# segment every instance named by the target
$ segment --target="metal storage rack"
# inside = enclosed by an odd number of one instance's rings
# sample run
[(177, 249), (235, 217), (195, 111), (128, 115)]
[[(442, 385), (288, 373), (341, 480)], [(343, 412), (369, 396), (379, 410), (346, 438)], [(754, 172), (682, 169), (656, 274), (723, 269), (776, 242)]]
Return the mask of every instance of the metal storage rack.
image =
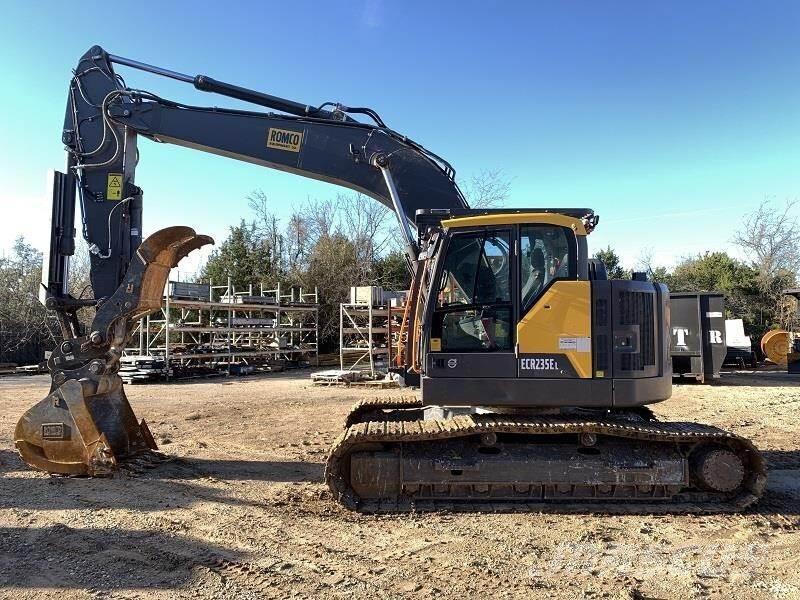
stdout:
[(176, 298), (166, 294), (160, 311), (142, 319), (134, 332), (133, 343), (127, 354), (146, 356), (163, 356), (166, 361), (165, 375), (168, 380), (173, 370), (185, 371), (189, 369), (230, 372), (234, 369), (263, 367), (280, 363), (295, 364), (303, 360), (316, 363), (318, 359), (318, 293), (315, 287), (312, 293), (297, 287), (268, 289), (263, 286), (238, 289), (229, 281), (224, 285), (208, 285), (208, 299)]
[(342, 303), (340, 307), (340, 370), (369, 372), (370, 376), (375, 376), (377, 371), (385, 371), (392, 363), (395, 356), (405, 307), (379, 306), (362, 304)]

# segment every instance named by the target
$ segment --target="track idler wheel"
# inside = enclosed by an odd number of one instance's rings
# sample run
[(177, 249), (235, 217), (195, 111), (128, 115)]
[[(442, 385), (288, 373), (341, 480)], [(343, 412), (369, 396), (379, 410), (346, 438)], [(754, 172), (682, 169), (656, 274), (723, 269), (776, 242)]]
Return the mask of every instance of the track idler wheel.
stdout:
[(731, 449), (719, 446), (711, 446), (698, 449), (691, 458), (690, 462), (695, 480), (699, 487), (708, 491), (723, 493), (729, 493), (738, 490), (745, 480), (745, 465), (741, 457)]

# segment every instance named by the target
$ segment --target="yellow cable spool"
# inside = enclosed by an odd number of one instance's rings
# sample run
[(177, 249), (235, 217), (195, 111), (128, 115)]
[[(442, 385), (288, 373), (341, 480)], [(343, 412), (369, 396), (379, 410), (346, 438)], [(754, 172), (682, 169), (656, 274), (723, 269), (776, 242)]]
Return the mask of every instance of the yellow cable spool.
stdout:
[(791, 349), (791, 334), (785, 330), (773, 330), (768, 332), (762, 337), (761, 344), (762, 353), (772, 362), (778, 365), (787, 366), (787, 357)]

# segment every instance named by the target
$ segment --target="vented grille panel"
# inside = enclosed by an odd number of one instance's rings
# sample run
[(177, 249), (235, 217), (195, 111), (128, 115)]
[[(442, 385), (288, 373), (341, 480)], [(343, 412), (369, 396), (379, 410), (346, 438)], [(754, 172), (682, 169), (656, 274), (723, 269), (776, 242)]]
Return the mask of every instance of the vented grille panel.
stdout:
[(595, 358), (596, 366), (596, 370), (603, 371), (607, 371), (610, 365), (608, 349), (608, 335), (604, 334), (598, 334), (596, 337), (596, 353)]
[(597, 331), (598, 328), (607, 328), (610, 322), (609, 303), (607, 298), (601, 297), (595, 299), (594, 306), (594, 325), (596, 330), (594, 347), (595, 347), (595, 370), (604, 372), (610, 370), (609, 335), (605, 333), (601, 333)]
[(606, 298), (598, 298), (595, 304), (595, 324), (598, 326), (604, 327), (608, 325), (609, 316), (608, 313), (608, 302)]
[(620, 357), (622, 370), (638, 371), (647, 366), (654, 366), (656, 362), (656, 355), (654, 323), (654, 306), (655, 294), (646, 292), (621, 291), (619, 295), (618, 318), (618, 323), (622, 326), (639, 325), (639, 353), (625, 353)]

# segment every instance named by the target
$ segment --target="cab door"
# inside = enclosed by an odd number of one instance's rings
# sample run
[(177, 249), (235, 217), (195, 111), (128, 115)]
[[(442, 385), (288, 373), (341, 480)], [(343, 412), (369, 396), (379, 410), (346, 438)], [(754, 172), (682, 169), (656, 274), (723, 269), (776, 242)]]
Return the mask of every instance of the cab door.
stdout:
[(578, 279), (577, 239), (573, 229), (555, 224), (542, 223), (519, 226), (519, 293), (520, 316), (517, 325), (517, 344), (519, 364), (518, 377), (528, 379), (584, 379), (592, 377), (591, 316), (591, 282)]
[(462, 231), (451, 233), (439, 272), (428, 350), (427, 376), (437, 378), (515, 378), (517, 373), (515, 354), (515, 283), (516, 261), (514, 252), (515, 228), (509, 227)]

